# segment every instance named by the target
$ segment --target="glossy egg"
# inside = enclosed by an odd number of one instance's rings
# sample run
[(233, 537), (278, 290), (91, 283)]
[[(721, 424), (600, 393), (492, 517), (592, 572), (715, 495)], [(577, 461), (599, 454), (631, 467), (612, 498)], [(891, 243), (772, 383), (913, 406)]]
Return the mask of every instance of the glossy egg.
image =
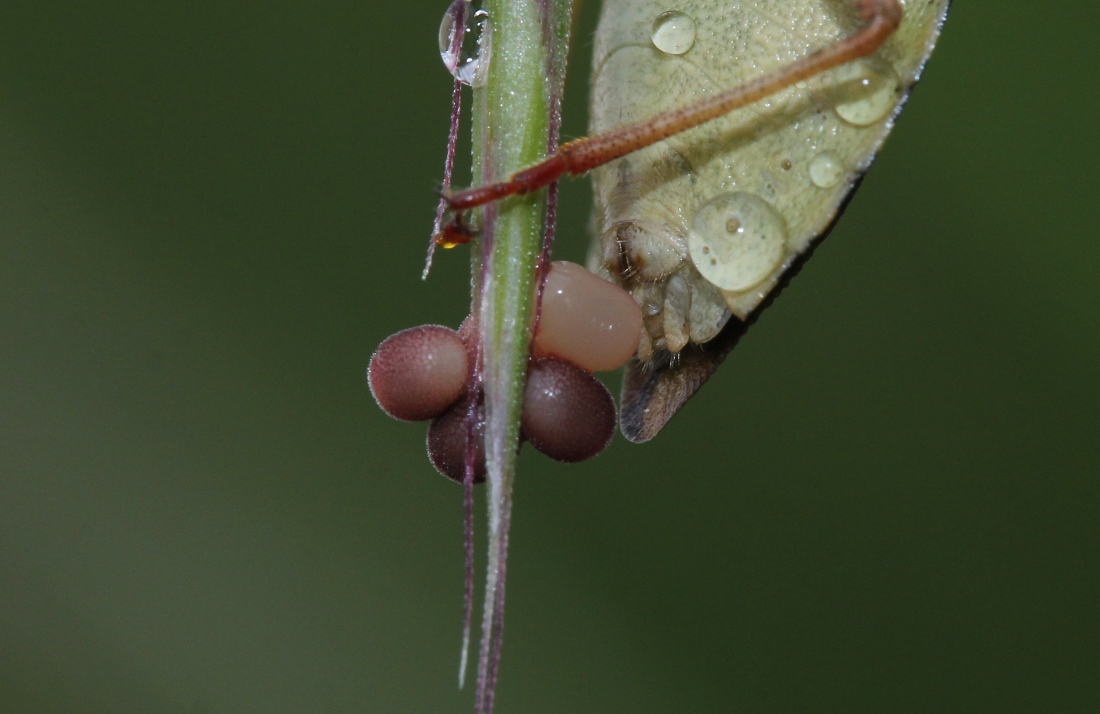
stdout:
[(639, 343), (642, 327), (641, 310), (630, 294), (617, 285), (572, 262), (560, 261), (553, 263), (547, 276), (543, 293), (541, 313), (533, 344), (534, 356), (558, 356), (590, 372), (618, 369), (633, 356)]
[(554, 358), (543, 358), (533, 362), (528, 373), (521, 426), (523, 435), (538, 451), (554, 459), (565, 462), (579, 462), (595, 456), (606, 448), (614, 433), (616, 422), (614, 402), (608, 390), (595, 377), (569, 362)]

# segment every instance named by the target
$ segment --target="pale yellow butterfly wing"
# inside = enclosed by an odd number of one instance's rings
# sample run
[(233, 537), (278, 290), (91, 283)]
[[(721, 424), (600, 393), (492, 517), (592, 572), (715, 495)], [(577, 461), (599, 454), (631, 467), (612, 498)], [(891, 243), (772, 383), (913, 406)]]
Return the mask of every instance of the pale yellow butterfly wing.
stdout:
[[(621, 426), (625, 435), (636, 442), (650, 439), (711, 374), (776, 289), (826, 233), (880, 147), (934, 45), (949, 0), (907, 0), (901, 28), (872, 56), (834, 69), (762, 101), (594, 170), (594, 241), (589, 267), (624, 285), (640, 303), (647, 323), (637, 358), (628, 365), (624, 384)], [(860, 24), (850, 0), (665, 1), (605, 0), (594, 48), (590, 130), (593, 134), (647, 118), (779, 68), (857, 30)]]

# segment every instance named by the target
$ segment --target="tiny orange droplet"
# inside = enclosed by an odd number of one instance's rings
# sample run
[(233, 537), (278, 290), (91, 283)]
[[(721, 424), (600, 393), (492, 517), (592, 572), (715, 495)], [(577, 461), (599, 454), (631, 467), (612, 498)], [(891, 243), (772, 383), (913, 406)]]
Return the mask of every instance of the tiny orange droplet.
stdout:
[(473, 235), (473, 231), (465, 225), (455, 221), (451, 221), (443, 226), (441, 230), (433, 238), (434, 243), (439, 247), (446, 249), (450, 249), (469, 242)]

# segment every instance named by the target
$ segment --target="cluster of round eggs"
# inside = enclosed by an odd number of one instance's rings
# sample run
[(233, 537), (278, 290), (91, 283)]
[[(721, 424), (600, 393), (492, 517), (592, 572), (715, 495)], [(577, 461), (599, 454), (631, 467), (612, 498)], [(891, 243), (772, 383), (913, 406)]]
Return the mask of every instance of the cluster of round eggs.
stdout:
[[(543, 454), (563, 462), (578, 462), (599, 454), (610, 441), (616, 424), (615, 407), (609, 391), (591, 373), (620, 368), (637, 350), (642, 327), (642, 314), (635, 300), (622, 289), (575, 264), (563, 261), (552, 263), (544, 286), (540, 316), (532, 343), (521, 423), (521, 436)], [(432, 420), (427, 437), (428, 457), (439, 472), (460, 483), (464, 479), (469, 434), (475, 436), (474, 473), (476, 483), (485, 480), (485, 464), (483, 443), (484, 413), (481, 394), (474, 410), (469, 403), (475, 341), (480, 337), (469, 319), (458, 331), (438, 325), (425, 325), (404, 330), (384, 340), (372, 357), (368, 369), (368, 384), (378, 404), (389, 416), (408, 421)]]

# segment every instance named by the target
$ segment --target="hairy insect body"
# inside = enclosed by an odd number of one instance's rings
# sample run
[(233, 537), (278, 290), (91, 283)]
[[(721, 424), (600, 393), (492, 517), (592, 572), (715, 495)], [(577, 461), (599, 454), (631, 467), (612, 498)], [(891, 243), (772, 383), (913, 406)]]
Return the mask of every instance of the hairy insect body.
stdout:
[[(784, 276), (829, 228), (883, 141), (935, 42), (948, 0), (908, 0), (901, 26), (876, 53), (806, 80), (757, 103), (594, 169), (594, 241), (589, 265), (626, 287), (643, 307), (645, 332), (636, 360), (627, 366), (621, 419), (624, 435), (635, 441), (649, 440), (710, 375)], [(676, 4), (647, 0), (605, 0), (595, 42), (590, 132), (594, 134), (653, 116), (776, 70), (860, 28), (851, 0), (767, 0), (723, 2), (688, 0)]]

